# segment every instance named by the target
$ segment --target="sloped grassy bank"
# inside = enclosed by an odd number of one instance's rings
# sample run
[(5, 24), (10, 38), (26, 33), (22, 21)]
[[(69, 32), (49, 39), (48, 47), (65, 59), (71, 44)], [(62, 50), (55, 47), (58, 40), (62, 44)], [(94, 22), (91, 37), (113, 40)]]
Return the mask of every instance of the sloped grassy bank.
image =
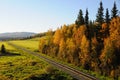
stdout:
[(8, 52), (10, 53), (3, 55), (0, 56), (0, 80), (72, 80), (74, 79), (70, 76), (66, 74), (61, 71), (54, 68), (49, 64), (43, 61), (43, 60), (36, 57), (27, 53), (21, 51), (14, 48), (15, 47), (10, 46), (5, 42), (0, 42), (0, 47), (3, 43), (4, 44), (7, 51)]

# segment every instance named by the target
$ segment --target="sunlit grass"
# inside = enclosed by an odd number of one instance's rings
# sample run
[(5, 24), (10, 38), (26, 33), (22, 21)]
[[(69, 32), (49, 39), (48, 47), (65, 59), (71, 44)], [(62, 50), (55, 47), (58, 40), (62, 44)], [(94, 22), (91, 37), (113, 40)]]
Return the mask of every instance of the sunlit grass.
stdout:
[(1, 66), (0, 70), (0, 74), (6, 76), (7, 78), (11, 78), (12, 79), (13, 78), (18, 79), (16, 78), (21, 79), (25, 77), (34, 73), (38, 73), (41, 74), (39, 73), (44, 72), (44, 69), (46, 66), (45, 62), (44, 64), (43, 61), (38, 60), (34, 58), (29, 57), (28, 59), (28, 56), (12, 56), (14, 57), (6, 56), (8, 57), (4, 56), (6, 57), (1, 57), (0, 60), (0, 66)]
[(17, 55), (10, 55), (12, 56), (7, 55), (3, 56), (0, 56), (0, 80), (4, 80), (8, 79), (13, 80), (23, 80), (23, 78), (25, 78), (27, 76), (34, 74), (40, 74), (45, 73), (45, 69), (44, 69), (48, 64), (46, 63), (42, 60), (38, 59), (38, 58), (28, 54), (27, 53), (16, 50), (15, 48), (9, 45), (5, 42), (0, 42), (0, 47), (3, 43), (5, 46), (7, 51), (11, 51), (11, 53), (8, 54), (12, 54), (12, 51), (15, 52), (13, 53)]
[(3, 45), (4, 45), (7, 50), (17, 50), (15, 48), (7, 44), (6, 42), (0, 41), (0, 49), (2, 44)]
[(38, 50), (39, 42), (39, 38), (35, 38), (33, 39), (25, 40), (21, 40), (9, 41), (17, 45), (24, 47), (28, 49), (30, 49), (34, 51), (34, 50)]
[(19, 40), (9, 41), (15, 44), (28, 49), (34, 51), (38, 51), (39, 49), (39, 45), (40, 39), (44, 38), (44, 39), (48, 38), (46, 36), (44, 37), (39, 38), (41, 37), (39, 37), (25, 40)]
[[(51, 68), (53, 71), (50, 71), (50, 73), (48, 73), (50, 64), (49, 64), (43, 60), (37, 57), (20, 50), (18, 50), (11, 46), (6, 43), (8, 42), (0, 42), (0, 47), (3, 43), (5, 45), (6, 49), (9, 53), (9, 54), (13, 54), (11, 55), (4, 55), (0, 56), (0, 80), (35, 80), (31, 78), (35, 78), (34, 77), (41, 80), (41, 77), (43, 80), (43, 78), (51, 80), (55, 79), (53, 80), (55, 80), (61, 77), (62, 78), (65, 80), (72, 80), (74, 79), (70, 76), (54, 68)], [(39, 39), (32, 39), (30, 40), (26, 40), (22, 41), (22, 40), (17, 41), (13, 41), (14, 43), (21, 42), (17, 44), (20, 44), (18, 45), (23, 45), (25, 47), (27, 46), (25, 45), (31, 44), (29, 42), (33, 43), (37, 43), (39, 41), (34, 41)], [(29, 46), (30, 48), (34, 48), (32, 47), (34, 46), (30, 47), (30, 45)], [(54, 71), (55, 74), (52, 74), (53, 72)], [(36, 49), (35, 47), (34, 49)]]

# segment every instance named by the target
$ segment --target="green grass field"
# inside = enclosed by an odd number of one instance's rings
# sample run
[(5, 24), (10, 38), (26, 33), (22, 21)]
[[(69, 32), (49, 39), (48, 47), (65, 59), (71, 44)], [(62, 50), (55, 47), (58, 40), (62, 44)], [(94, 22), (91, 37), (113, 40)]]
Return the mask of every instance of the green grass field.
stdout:
[(35, 57), (31, 55), (31, 56), (26, 53), (21, 53), (14, 48), (10, 46), (5, 42), (0, 42), (0, 45), (4, 44), (7, 50), (7, 51), (11, 51), (9, 52), (15, 55), (8, 56), (10, 55), (0, 56), (0, 80), (2, 79), (5, 80), (4, 78), (6, 78), (12, 80), (17, 80), (17, 79), (21, 80), (30, 76), (30, 75), (39, 74), (41, 73), (41, 75), (44, 71), (44, 69), (48, 64), (41, 60), (36, 58), (37, 57)]
[(12, 51), (16, 50), (14, 47), (10, 46), (5, 42), (0, 42), (0, 48), (3, 43), (5, 45), (7, 50), (12, 50), (10, 51), (14, 50)]
[[(40, 79), (39, 80), (43, 79), (52, 80), (57, 80), (55, 79), (60, 80), (60, 79), (67, 80), (73, 80), (73, 78), (66, 74), (61, 71), (58, 70), (52, 67), (47, 63), (40, 59), (34, 56), (24, 52), (18, 50), (11, 46), (10, 46), (5, 42), (0, 42), (0, 47), (3, 43), (4, 44), (6, 49), (8, 53), (12, 55), (8, 55), (0, 56), (0, 80), (36, 80)], [(19, 44), (23, 45), (21, 44), (30, 45), (28, 46), (27, 46), (28, 48), (31, 45), (32, 47), (30, 47), (35, 49), (38, 47), (35, 47), (30, 44), (33, 43), (36, 45), (38, 41), (34, 41), (38, 39), (31, 40), (33, 39), (29, 40), (25, 41), (27, 40), (20, 41), (22, 42), (18, 41), (12, 41), (16, 43), (18, 42), (21, 42), (17, 44)]]
[(41, 38), (35, 38), (33, 39), (25, 40), (21, 40), (9, 41), (20, 46), (24, 47), (33, 51), (37, 50), (36, 51), (38, 50), (39, 43), (39, 39)]

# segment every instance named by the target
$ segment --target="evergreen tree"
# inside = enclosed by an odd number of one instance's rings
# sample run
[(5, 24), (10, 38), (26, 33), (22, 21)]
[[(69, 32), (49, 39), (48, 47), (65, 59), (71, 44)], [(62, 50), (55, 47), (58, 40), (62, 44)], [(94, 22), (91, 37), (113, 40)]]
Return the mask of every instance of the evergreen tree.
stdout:
[(80, 9), (77, 19), (75, 22), (75, 23), (77, 26), (78, 27), (81, 25), (85, 24), (84, 23), (83, 13), (81, 9)]
[(86, 26), (88, 26), (89, 21), (89, 17), (88, 14), (89, 16), (88, 9), (86, 9), (86, 10), (85, 21)]
[(117, 8), (116, 3), (115, 1), (112, 9), (111, 12), (111, 18), (117, 17), (118, 15), (117, 16), (118, 12)]
[(1, 49), (1, 51), (3, 54), (7, 52), (6, 51), (4, 44), (2, 44)]
[(108, 7), (106, 10), (105, 21), (108, 25), (110, 22), (110, 17)]
[(105, 19), (106, 25), (106, 29), (104, 30), (104, 34), (105, 36), (103, 37), (108, 37), (109, 35), (109, 30), (110, 18), (109, 11), (107, 7), (106, 12)]
[(100, 8), (99, 6), (98, 11), (96, 18), (96, 22), (98, 22), (101, 26), (104, 21), (104, 17), (103, 19), (104, 15), (103, 10), (104, 10), (103, 5), (101, 0), (100, 4)]
[(86, 36), (89, 41), (89, 50), (91, 53), (91, 33), (92, 35), (91, 30), (91, 25), (89, 23), (89, 18), (88, 14), (89, 16), (88, 9), (86, 9), (85, 22), (87, 28), (86, 35)]
[(89, 18), (88, 14), (89, 16), (88, 9), (86, 9), (85, 20), (85, 24), (87, 28), (86, 32), (86, 36), (90, 41), (90, 35), (91, 37), (90, 33), (90, 29), (88, 23), (89, 25)]

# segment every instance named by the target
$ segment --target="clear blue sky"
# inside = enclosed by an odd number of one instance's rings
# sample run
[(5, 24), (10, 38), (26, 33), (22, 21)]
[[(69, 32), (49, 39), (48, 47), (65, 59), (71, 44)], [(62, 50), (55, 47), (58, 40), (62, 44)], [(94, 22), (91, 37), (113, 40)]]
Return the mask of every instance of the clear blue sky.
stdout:
[[(24, 31), (31, 32), (37, 32), (37, 33), (46, 31), (50, 29), (56, 29), (62, 25), (67, 24), (73, 24), (76, 19), (80, 8), (81, 9), (82, 9), (85, 15), (85, 11), (87, 7), (89, 11), (89, 15), (90, 19), (94, 20), (96, 16), (97, 10), (98, 9), (100, 0), (0, 0), (0, 33), (9, 32), (20, 32)], [(113, 7), (113, 4), (114, 0), (102, 0), (104, 8), (104, 11), (108, 7), (111, 12), (111, 8)], [(116, 0), (118, 10), (120, 7), (120, 0)]]

